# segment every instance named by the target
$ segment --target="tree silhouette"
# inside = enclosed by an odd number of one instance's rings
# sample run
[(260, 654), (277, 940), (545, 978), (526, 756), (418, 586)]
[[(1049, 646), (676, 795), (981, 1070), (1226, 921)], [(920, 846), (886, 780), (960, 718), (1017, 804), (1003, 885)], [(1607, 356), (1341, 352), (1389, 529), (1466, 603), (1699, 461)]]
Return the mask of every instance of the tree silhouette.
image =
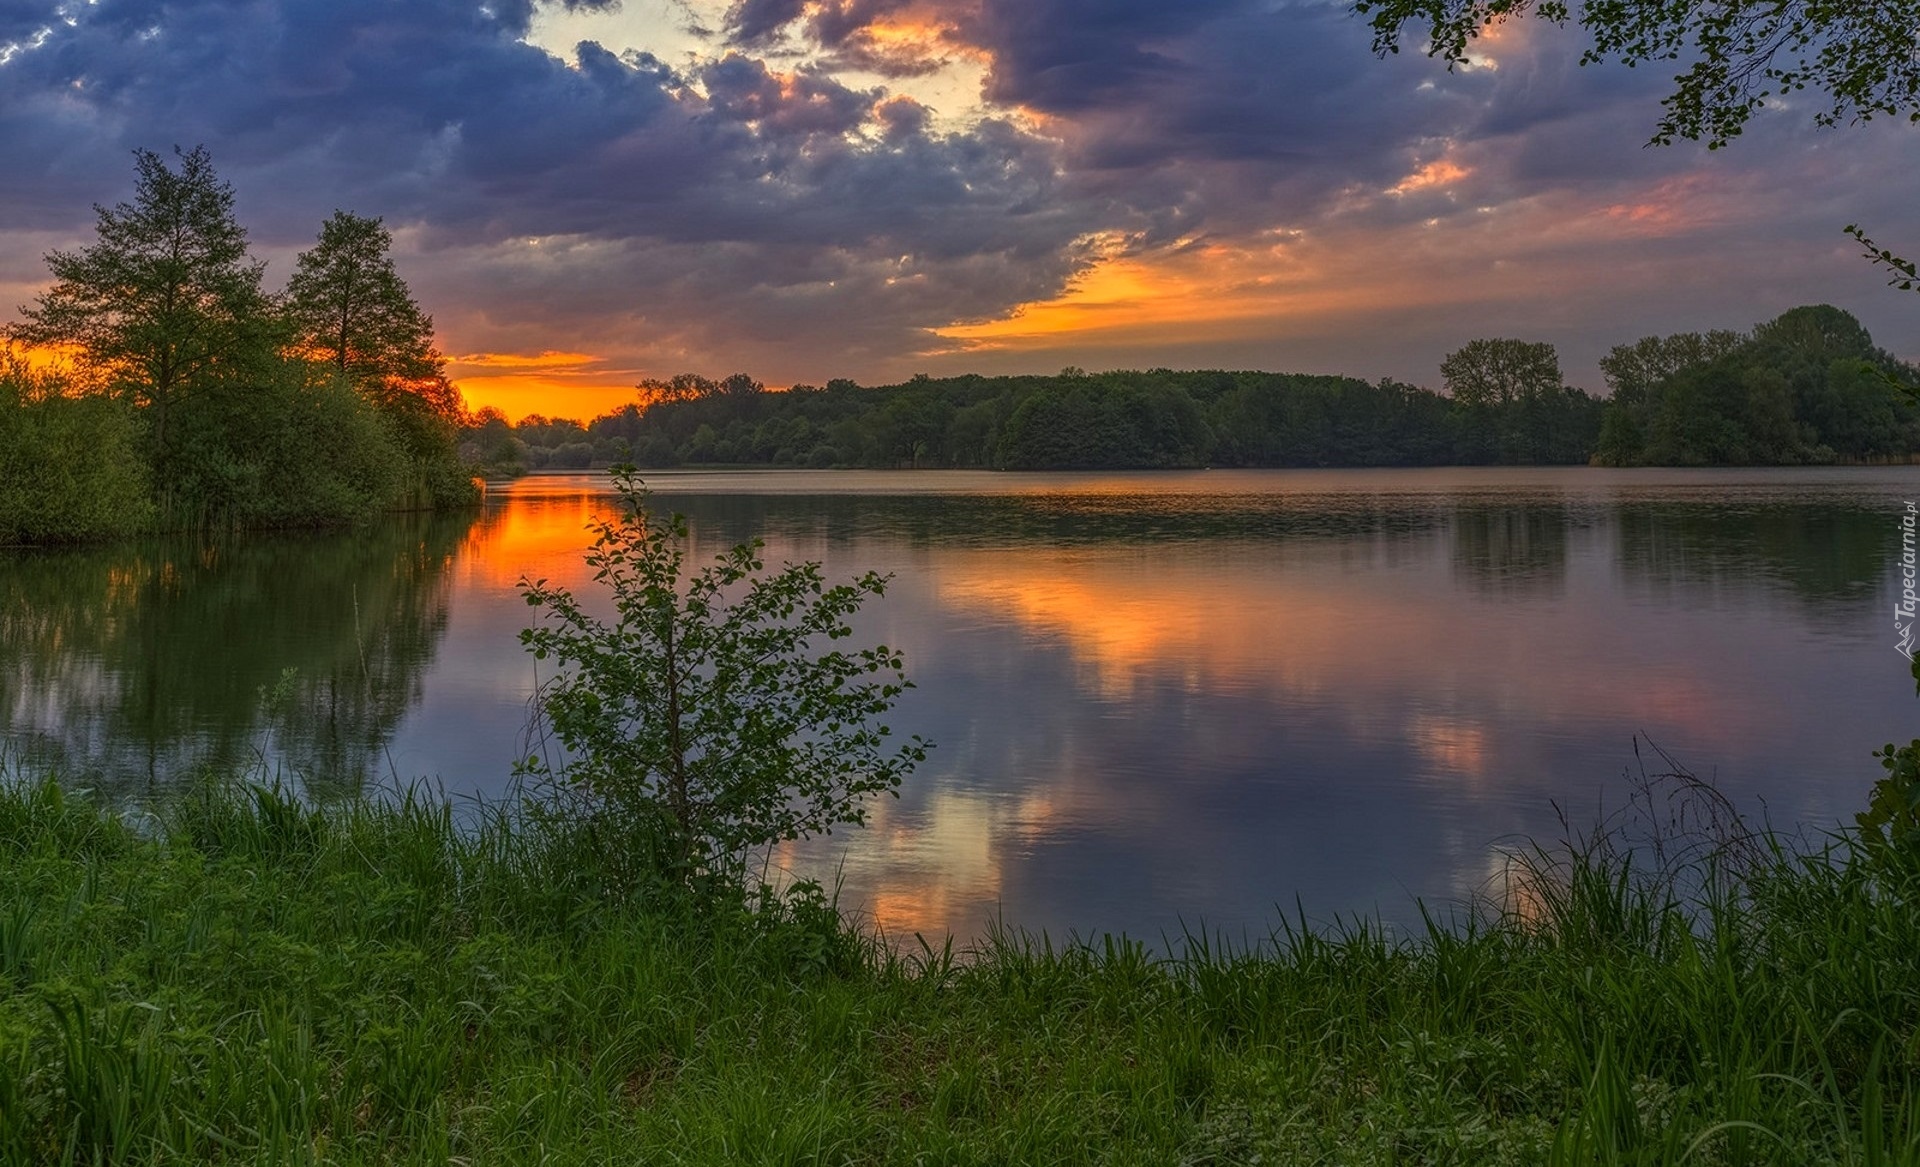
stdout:
[(1440, 368), (1447, 389), (1456, 402), (1470, 406), (1506, 406), (1551, 392), (1562, 383), (1556, 351), (1551, 343), (1533, 343), (1507, 339), (1476, 339), (1445, 357)]
[(204, 146), (182, 154), (176, 146), (177, 171), (151, 150), (136, 149), (137, 178), (134, 201), (107, 208), (96, 204), (98, 242), (76, 253), (52, 252), (45, 258), (55, 282), (9, 331), (14, 338), (28, 343), (77, 346), (93, 364), (107, 371), (136, 403), (151, 407), (154, 438), (163, 462), (168, 450), (168, 415), (179, 399), (227, 371), (271, 352), (273, 321), (260, 281), (264, 265), (250, 259), (246, 233), (234, 218), (232, 187), (218, 180)]
[(285, 295), (285, 312), (298, 347), (334, 366), (365, 392), (390, 403), (402, 392), (424, 401), (434, 413), (451, 418), (460, 414), (458, 400), (444, 374), (445, 359), (433, 347), (433, 320), (421, 310), (395, 269), (390, 253), (392, 238), (380, 219), (337, 210), (323, 225), (316, 246), (300, 255)]

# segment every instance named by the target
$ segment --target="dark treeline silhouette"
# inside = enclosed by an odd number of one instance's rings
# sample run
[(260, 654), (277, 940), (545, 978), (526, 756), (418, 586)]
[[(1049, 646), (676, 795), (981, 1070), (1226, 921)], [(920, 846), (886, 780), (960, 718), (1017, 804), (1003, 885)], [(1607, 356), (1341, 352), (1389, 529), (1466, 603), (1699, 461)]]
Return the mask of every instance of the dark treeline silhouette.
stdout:
[(432, 343), (432, 324), (392, 268), (390, 235), (378, 220), (337, 211), (299, 260), (283, 293), (269, 292), (234, 213), (232, 188), (218, 179), (203, 148), (178, 154), (176, 167), (151, 151), (136, 151), (138, 175), (133, 202), (97, 208), (97, 240), (78, 252), (47, 255), (52, 285), (6, 329), (0, 359), (0, 544), (74, 541), (155, 529), (316, 526), (350, 523), (386, 509), (456, 506), (476, 497), (471, 475), (454, 454), (464, 411)]
[[(1415, 466), (1504, 460), (1480, 431), (1482, 417), (1429, 390), (1391, 381), (1372, 383), (1348, 377), (1247, 372), (1151, 370), (1089, 374), (1070, 369), (1056, 376), (962, 376), (863, 389), (846, 379), (770, 393), (744, 375), (713, 383), (686, 374), (674, 380), (696, 391), (672, 396), (642, 385), (642, 401), (584, 424), (533, 416), (512, 427), (498, 414), (483, 410), (467, 435), (466, 453), (476, 461), (504, 469), (582, 468), (628, 457), (644, 467), (726, 464), (813, 467), (957, 467), (1049, 470), (1218, 466)], [(1565, 390), (1550, 403), (1511, 407), (1550, 412), (1558, 429), (1576, 434), (1560, 461), (1585, 461), (1599, 427), (1600, 402), (1576, 390)]]
[(1795, 309), (1749, 333), (1687, 334), (1618, 346), (1602, 363), (1614, 394), (1602, 399), (1564, 384), (1553, 345), (1504, 339), (1474, 340), (1442, 361), (1444, 393), (1394, 381), (1260, 372), (1150, 370), (1090, 374), (1072, 367), (1055, 376), (961, 376), (863, 388), (846, 379), (774, 393), (743, 373), (717, 381), (692, 374), (641, 384), (638, 402), (585, 423), (533, 415), (514, 425), (493, 409), (474, 416), (464, 437), (463, 457), (494, 472), (587, 468), (629, 459), (644, 467), (727, 465), (804, 467), (1074, 469), (1411, 466), (1497, 464), (1789, 464), (1903, 457), (1920, 448), (1920, 407), (1896, 385), (1914, 372), (1878, 348), (1849, 313), (1823, 306)]

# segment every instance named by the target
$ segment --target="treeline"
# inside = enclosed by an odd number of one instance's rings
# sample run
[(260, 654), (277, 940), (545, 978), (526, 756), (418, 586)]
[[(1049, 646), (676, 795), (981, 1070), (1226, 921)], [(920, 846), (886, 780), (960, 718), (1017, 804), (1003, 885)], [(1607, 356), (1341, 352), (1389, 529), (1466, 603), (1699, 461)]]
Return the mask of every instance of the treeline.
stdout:
[(963, 376), (864, 389), (845, 379), (773, 393), (743, 374), (716, 383), (690, 374), (641, 386), (641, 402), (583, 424), (535, 415), (511, 426), (497, 413), (483, 410), (468, 434), (467, 456), (501, 469), (581, 468), (629, 457), (643, 467), (746, 465), (813, 467), (959, 467), (1021, 469), (1169, 468), (1208, 466), (1411, 466), (1508, 461), (1585, 461), (1599, 428), (1601, 402), (1556, 382), (1548, 391), (1471, 409), (1427, 389), (1388, 380), (1374, 383), (1348, 377), (1251, 372), (1150, 370), (1088, 374), (1072, 368), (1054, 376)]
[(1915, 398), (1916, 370), (1874, 345), (1866, 329), (1849, 312), (1823, 305), (1795, 308), (1745, 334), (1723, 331), (1645, 338), (1635, 344), (1615, 347), (1601, 363), (1611, 391), (1594, 460), (1612, 466), (1660, 465), (1793, 464), (1903, 459), (1920, 448), (1920, 408)]
[(151, 151), (136, 151), (138, 178), (133, 202), (97, 208), (97, 241), (77, 253), (54, 252), (45, 257), (54, 283), (4, 331), (8, 348), (0, 362), (0, 543), (77, 541), (154, 529), (315, 526), (350, 523), (387, 509), (457, 506), (476, 497), (471, 474), (455, 454), (464, 409), (432, 344), (432, 324), (392, 268), (390, 236), (379, 220), (336, 211), (281, 292), (269, 292), (234, 213), (232, 188), (218, 179), (203, 148), (179, 154), (176, 168)]
[(1149, 370), (1092, 374), (1070, 368), (1055, 376), (917, 378), (905, 383), (864, 389), (845, 379), (773, 393), (744, 373), (716, 381), (692, 374), (641, 384), (637, 403), (584, 423), (535, 415), (511, 426), (497, 411), (482, 410), (465, 433), (464, 456), (497, 472), (585, 468), (630, 459), (644, 467), (720, 465), (1046, 469), (1411, 466), (1497, 464), (1777, 464), (1899, 457), (1920, 448), (1920, 408), (1896, 386), (1913, 371), (1876, 347), (1850, 314), (1823, 306), (1795, 309), (1747, 334), (1721, 333), (1654, 338), (1617, 347), (1602, 364), (1614, 394), (1602, 399), (1565, 384), (1553, 345), (1505, 339), (1474, 340), (1441, 362), (1444, 393), (1389, 380), (1258, 372)]

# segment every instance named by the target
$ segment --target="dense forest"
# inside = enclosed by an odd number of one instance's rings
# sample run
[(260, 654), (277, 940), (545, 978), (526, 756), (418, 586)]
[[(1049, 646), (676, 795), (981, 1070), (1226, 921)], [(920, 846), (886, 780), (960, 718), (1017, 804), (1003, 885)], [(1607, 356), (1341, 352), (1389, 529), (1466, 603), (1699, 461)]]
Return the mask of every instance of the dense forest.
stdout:
[(464, 409), (432, 344), (433, 326), (392, 268), (389, 234), (378, 220), (337, 211), (298, 260), (285, 290), (270, 293), (234, 213), (232, 189), (217, 178), (204, 149), (178, 154), (176, 167), (150, 151), (138, 151), (135, 201), (97, 210), (97, 240), (82, 251), (47, 255), (52, 284), (6, 331), (0, 358), (0, 543), (73, 541), (156, 529), (317, 526), (353, 522), (383, 510), (454, 507), (477, 497), (471, 471), (455, 455)]
[(1021, 469), (1416, 466), (1463, 464), (1796, 464), (1900, 458), (1920, 449), (1920, 407), (1904, 388), (1916, 372), (1874, 346), (1865, 329), (1847, 312), (1820, 305), (1794, 309), (1748, 333), (1720, 332), (1654, 337), (1614, 348), (1601, 363), (1612, 393), (1603, 399), (1564, 384), (1553, 345), (1502, 339), (1474, 340), (1441, 362), (1443, 392), (1388, 380), (1373, 382), (1342, 376), (1160, 369), (1092, 374), (1071, 368), (1052, 376), (961, 376), (866, 388), (844, 379), (775, 393), (743, 373), (715, 381), (692, 373), (640, 385), (636, 403), (584, 423), (535, 415), (513, 424), (495, 410), (471, 418), (461, 450), (469, 462), (501, 474), (533, 469), (579, 469), (630, 459), (644, 467), (736, 465), (807, 467), (967, 467)]

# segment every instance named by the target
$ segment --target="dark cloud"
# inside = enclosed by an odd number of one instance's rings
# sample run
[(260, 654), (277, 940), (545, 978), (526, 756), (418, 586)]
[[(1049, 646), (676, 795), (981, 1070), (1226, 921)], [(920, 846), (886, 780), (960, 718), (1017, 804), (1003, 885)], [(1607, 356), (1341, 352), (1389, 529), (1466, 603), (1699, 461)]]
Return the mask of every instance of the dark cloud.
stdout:
[(724, 24), (729, 42), (741, 46), (758, 46), (772, 39), (803, 14), (806, 0), (740, 0), (727, 11)]
[[(1450, 72), (1415, 54), (1375, 61), (1366, 29), (1340, 3), (1196, 0), (737, 0), (719, 23), (726, 50), (679, 66), (585, 42), (565, 62), (526, 42), (540, 0), (109, 0), (86, 5), (0, 0), (0, 281), (18, 281), (20, 257), (85, 235), (93, 204), (126, 197), (132, 148), (208, 144), (263, 249), (281, 261), (337, 206), (386, 217), (410, 249), (407, 268), (459, 347), (577, 345), (677, 367), (753, 367), (771, 377), (888, 376), (937, 345), (928, 328), (993, 318), (1059, 292), (1099, 246), (1157, 258), (1286, 228), (1324, 239), (1367, 239), (1368, 263), (1406, 262), (1486, 281), (1483, 302), (1518, 297), (1527, 256), (1493, 246), (1512, 209), (1553, 205), (1571, 217), (1613, 214), (1646, 239), (1608, 251), (1608, 223), (1567, 222), (1563, 246), (1529, 214), (1535, 257), (1592, 273), (1619, 258), (1670, 284), (1676, 256), (1712, 257), (1730, 304), (1788, 285), (1782, 266), (1722, 254), (1739, 232), (1828, 272), (1853, 261), (1830, 237), (1854, 206), (1891, 241), (1920, 232), (1904, 178), (1918, 160), (1913, 133), (1845, 130), (1817, 136), (1803, 110), (1761, 117), (1732, 150), (1643, 149), (1667, 84), (1657, 71), (1581, 66), (1574, 35), (1523, 21), (1488, 51), (1490, 65)], [(952, 60), (983, 61), (986, 116), (957, 129), (914, 99), (849, 81), (852, 70), (898, 84)], [(555, 0), (570, 10), (609, 8), (609, 0)], [(1737, 309), (1736, 319), (1766, 317), (1782, 305)], [(1597, 291), (1578, 310), (1605, 314)]]

